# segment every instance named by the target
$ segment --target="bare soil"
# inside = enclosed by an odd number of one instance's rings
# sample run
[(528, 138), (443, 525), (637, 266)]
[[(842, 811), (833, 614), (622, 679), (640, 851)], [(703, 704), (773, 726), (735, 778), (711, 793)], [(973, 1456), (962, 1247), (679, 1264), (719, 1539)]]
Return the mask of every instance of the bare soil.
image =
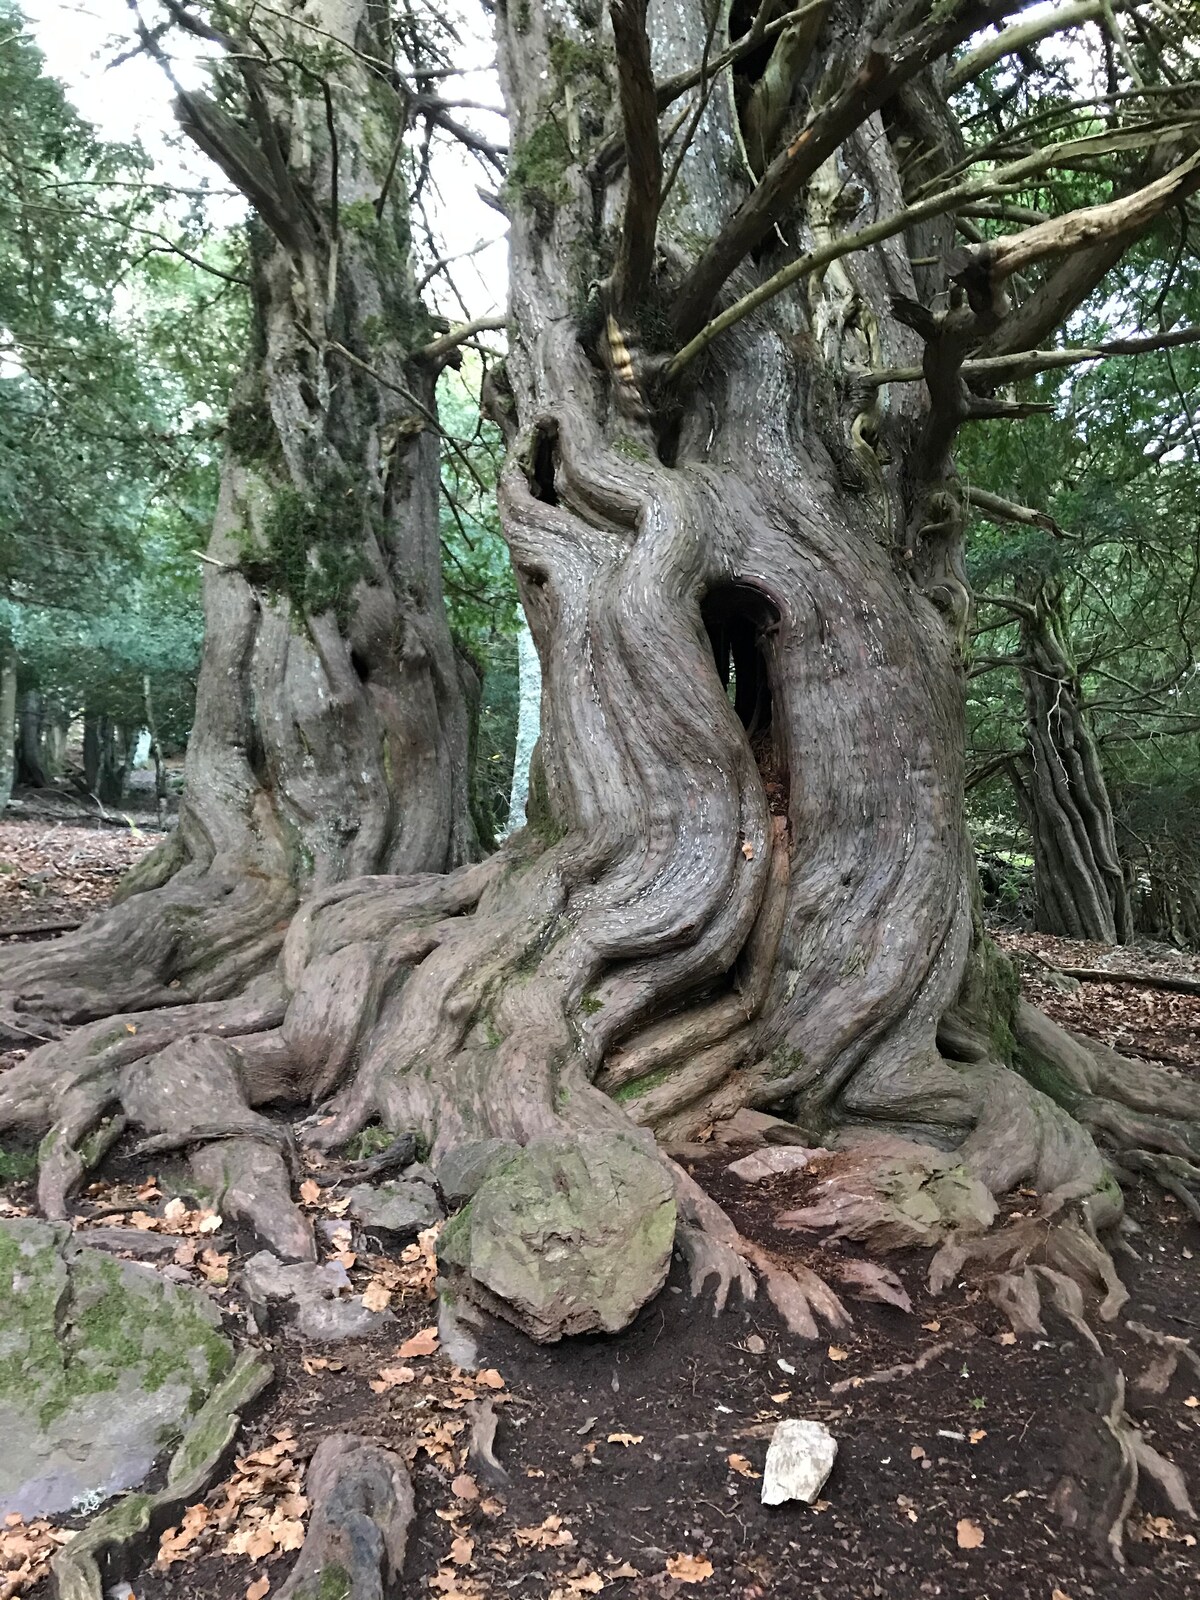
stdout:
[[(1114, 1366), (1127, 1375), (1130, 1412), (1200, 1497), (1200, 1381), (1183, 1370), (1160, 1398), (1138, 1394), (1136, 1383), (1155, 1355), (1127, 1326), (1130, 1319), (1192, 1340), (1200, 1336), (1200, 1229), (1172, 1199), (1141, 1189), (1128, 1198), (1139, 1231), (1119, 1263), (1132, 1299), (1114, 1326), (1099, 1326), (1103, 1357), (1066, 1324), (1048, 1317), (1045, 1337), (1013, 1337), (970, 1274), (935, 1301), (924, 1291), (927, 1252), (890, 1260), (912, 1297), (914, 1313), (854, 1302), (855, 1329), (816, 1345), (789, 1337), (763, 1297), (712, 1319), (710, 1303), (692, 1301), (680, 1271), (626, 1333), (538, 1349), (498, 1324), (481, 1337), (480, 1360), (497, 1376), (466, 1380), (442, 1354), (399, 1356), (404, 1340), (437, 1320), (429, 1275), (356, 1237), (355, 1293), (390, 1286), (395, 1325), (360, 1343), (318, 1346), (269, 1330), (279, 1376), (248, 1422), (239, 1452), (274, 1454), (298, 1472), (325, 1433), (346, 1428), (404, 1452), (412, 1462), (418, 1513), (398, 1596), (563, 1599), (582, 1594), (697, 1596), (743, 1600), (826, 1594), (839, 1600), (923, 1600), (927, 1595), (979, 1600), (1174, 1600), (1200, 1592), (1197, 1530), (1147, 1488), (1120, 1568), (1056, 1510), (1065, 1477), (1099, 1499), (1114, 1467), (1097, 1408)], [(1200, 1071), (1196, 1000), (1114, 984), (1111, 997), (1090, 986), (1069, 995), (1041, 985), (1035, 998), (1063, 1023), (1185, 1072)], [(225, 1552), (238, 1527), (215, 1528), (231, 1479), (207, 1496), (210, 1522), (169, 1567), (152, 1566), (134, 1587), (137, 1600), (241, 1600), (264, 1574), (276, 1591), (295, 1556), (283, 1548), (257, 1558)], [(749, 1186), (725, 1170), (738, 1151), (714, 1145), (692, 1168), (741, 1229), (782, 1260), (798, 1259), (818, 1271), (837, 1247), (777, 1228), (776, 1215), (804, 1201), (803, 1173)], [(835, 1469), (818, 1505), (761, 1506), (759, 1476), (774, 1423), (787, 1416), (823, 1419), (840, 1443)], [(129, 1167), (83, 1198), (83, 1210), (117, 1202), (161, 1211), (162, 1196), (134, 1202), (154, 1177), (165, 1197), (183, 1172)], [(213, 1237), (205, 1275), (242, 1338), (247, 1337), (235, 1269), (251, 1242)], [(464, 1467), (471, 1420), (485, 1397), (497, 1407), (496, 1453), (508, 1477), (494, 1486)], [(39, 846), (9, 825), (0, 834), (0, 857), (42, 848), (63, 873), (108, 875), (58, 828)], [(1093, 966), (1097, 950), (1057, 941), (1055, 961)], [(876, 1383), (873, 1377), (938, 1347), (926, 1368)], [(9, 1205), (29, 1204), (28, 1186), (8, 1184)], [(335, 1189), (313, 1202), (337, 1221)], [(1035, 1204), (1017, 1194), (1009, 1212)]]

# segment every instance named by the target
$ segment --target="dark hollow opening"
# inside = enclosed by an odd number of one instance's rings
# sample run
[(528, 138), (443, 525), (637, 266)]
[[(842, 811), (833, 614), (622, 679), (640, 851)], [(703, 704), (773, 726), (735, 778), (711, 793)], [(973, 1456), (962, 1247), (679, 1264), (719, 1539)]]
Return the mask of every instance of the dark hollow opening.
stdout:
[(710, 642), (718, 677), (735, 712), (743, 726), (764, 781), (772, 814), (787, 815), (788, 776), (783, 756), (783, 744), (774, 725), (774, 701), (770, 645), (780, 625), (779, 613), (769, 598), (760, 591), (746, 584), (727, 584), (711, 590), (702, 602), (701, 614)]
[(557, 428), (552, 425), (543, 424), (538, 427), (535, 437), (530, 486), (535, 497), (550, 505), (559, 504), (556, 486)]
[(350, 655), (351, 664), (360, 682), (367, 682), (369, 675), (369, 667), (365, 657), (361, 655), (359, 651), (352, 649)]

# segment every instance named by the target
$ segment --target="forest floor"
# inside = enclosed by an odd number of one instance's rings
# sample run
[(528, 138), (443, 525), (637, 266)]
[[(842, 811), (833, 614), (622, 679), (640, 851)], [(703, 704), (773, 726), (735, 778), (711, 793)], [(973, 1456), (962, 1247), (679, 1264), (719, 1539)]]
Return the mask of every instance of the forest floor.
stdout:
[[(833, 1600), (1177, 1600), (1200, 1591), (1200, 1530), (1178, 1517), (1152, 1488), (1131, 1521), (1123, 1571), (1058, 1514), (1055, 1494), (1066, 1475), (1095, 1492), (1113, 1468), (1097, 1406), (1114, 1366), (1127, 1375), (1130, 1414), (1200, 1495), (1200, 1376), (1182, 1369), (1161, 1395), (1138, 1388), (1155, 1355), (1129, 1323), (1196, 1340), (1200, 1332), (1200, 1229), (1177, 1202), (1145, 1189), (1129, 1195), (1133, 1250), (1118, 1260), (1132, 1299), (1113, 1325), (1097, 1324), (1102, 1354), (1063, 1322), (1049, 1317), (1045, 1337), (1013, 1335), (970, 1271), (935, 1300), (924, 1288), (928, 1251), (890, 1258), (912, 1299), (913, 1312), (855, 1302), (853, 1330), (816, 1345), (790, 1337), (764, 1299), (732, 1305), (719, 1320), (689, 1297), (681, 1271), (625, 1334), (538, 1349), (500, 1325), (480, 1337), (481, 1371), (462, 1373), (438, 1346), (432, 1235), (397, 1251), (341, 1222), (346, 1200), (313, 1182), (300, 1192), (361, 1297), (396, 1317), (380, 1334), (340, 1344), (303, 1343), (278, 1326), (255, 1332), (236, 1287), (238, 1259), (253, 1245), (201, 1222), (168, 1271), (206, 1283), (227, 1312), (230, 1331), (270, 1349), (278, 1379), (249, 1415), (232, 1471), (164, 1537), (159, 1558), (133, 1585), (108, 1591), (114, 1600), (262, 1600), (281, 1587), (304, 1529), (304, 1463), (325, 1434), (348, 1429), (400, 1451), (411, 1462), (418, 1509), (398, 1596), (453, 1600), (696, 1595), (706, 1600), (827, 1595)], [(1126, 983), (1088, 983), (1066, 994), (1046, 981), (1045, 963), (1200, 976), (1200, 960), (1157, 949), (1118, 952), (1008, 931), (1001, 940), (1023, 963), (1031, 996), (1065, 1024), (1182, 1072), (1200, 1072), (1200, 997)], [(148, 837), (51, 826), (40, 845), (25, 823), (0, 823), (0, 856), (31, 878), (35, 861), (52, 863), (61, 902), (92, 909)], [(688, 1164), (742, 1230), (782, 1262), (799, 1261), (819, 1272), (838, 1247), (777, 1228), (776, 1215), (805, 1201), (803, 1172), (748, 1185), (726, 1170), (740, 1150), (714, 1142)], [(838, 1438), (838, 1461), (817, 1505), (761, 1506), (759, 1476), (775, 1422), (790, 1415), (822, 1420)], [(135, 1226), (158, 1229), (167, 1195), (188, 1190), (184, 1167), (119, 1165), (80, 1199), (80, 1223), (96, 1208), (126, 1207)], [(494, 1450), (506, 1476), (493, 1482), (465, 1461), (472, 1420), (489, 1401), (498, 1417)], [(0, 929), (29, 910), (0, 880)], [(30, 1207), (29, 1184), (9, 1181), (0, 1211)], [(6, 1592), (0, 1528), (0, 1592), (49, 1596), (49, 1578)], [(1005, 1209), (1018, 1214), (1034, 1197), (1016, 1194)]]

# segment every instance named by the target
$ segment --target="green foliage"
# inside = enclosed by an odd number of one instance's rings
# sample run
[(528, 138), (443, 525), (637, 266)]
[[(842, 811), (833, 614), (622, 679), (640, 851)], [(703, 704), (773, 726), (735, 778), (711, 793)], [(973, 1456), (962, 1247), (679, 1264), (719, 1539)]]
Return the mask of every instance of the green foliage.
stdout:
[(452, 632), (458, 647), (473, 661), (482, 679), (474, 768), (474, 797), (477, 821), (486, 835), (493, 835), (507, 819), (518, 708), (517, 634), (519, 611), (511, 564), (499, 527), (494, 490), (502, 452), (497, 429), (481, 417), (478, 404), (479, 369), (477, 361), (469, 357), (461, 374), (448, 370), (439, 387), (439, 407), (444, 429), (461, 442), (459, 450), (447, 450), (443, 456), (441, 522), (443, 580)]
[(236, 285), (200, 272), (167, 247), (168, 236), (232, 274), (239, 262), (225, 240), (205, 238), (203, 211), (190, 200), (165, 200), (150, 182), (146, 158), (136, 147), (105, 144), (73, 110), (24, 31), (24, 20), (8, 0), (0, 0), (0, 628), (17, 646), (22, 687), (40, 689), (50, 715), (63, 722), (86, 706), (135, 731), (144, 722), (143, 679), (150, 676), (164, 743), (180, 743), (190, 722), (200, 641), (199, 566), (193, 551), (206, 543), (216, 497), (221, 418), (246, 336), (245, 297)]

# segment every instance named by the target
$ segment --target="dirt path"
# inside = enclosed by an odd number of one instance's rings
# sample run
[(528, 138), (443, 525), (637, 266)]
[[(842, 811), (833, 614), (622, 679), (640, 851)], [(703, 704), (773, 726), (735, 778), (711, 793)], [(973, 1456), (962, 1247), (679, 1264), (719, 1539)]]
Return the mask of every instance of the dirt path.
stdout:
[[(1200, 1590), (1197, 1530), (1149, 1486), (1130, 1529), (1123, 1573), (1069, 1519), (1073, 1498), (1101, 1495), (1114, 1465), (1098, 1412), (1115, 1368), (1127, 1376), (1130, 1412), (1200, 1496), (1200, 1378), (1182, 1369), (1159, 1395), (1138, 1388), (1155, 1355), (1129, 1322), (1200, 1341), (1200, 1230), (1177, 1203), (1146, 1190), (1130, 1196), (1131, 1251), (1118, 1262), (1132, 1298), (1114, 1325), (1099, 1328), (1102, 1354), (1059, 1318), (1047, 1317), (1045, 1336), (1015, 1336), (970, 1275), (934, 1301), (924, 1290), (928, 1251), (892, 1258), (914, 1311), (854, 1303), (855, 1328), (834, 1343), (806, 1344), (787, 1335), (763, 1298), (716, 1319), (690, 1300), (680, 1273), (626, 1334), (540, 1350), (497, 1325), (480, 1342), (481, 1371), (462, 1374), (435, 1343), (432, 1238), (388, 1254), (370, 1234), (350, 1234), (338, 1188), (304, 1190), (330, 1253), (347, 1266), (355, 1295), (397, 1319), (370, 1339), (334, 1345), (301, 1342), (276, 1325), (248, 1335), (271, 1348), (280, 1376), (252, 1414), (230, 1474), (164, 1537), (163, 1556), (132, 1589), (139, 1600), (262, 1600), (281, 1586), (305, 1526), (304, 1464), (325, 1434), (346, 1428), (401, 1451), (412, 1463), (418, 1513), (399, 1594), (457, 1600), (694, 1594), (714, 1600), (823, 1595), (842, 1600), (1107, 1600), (1176, 1600)], [(1101, 984), (1065, 994), (1043, 984), (1037, 997), (1059, 1020), (1184, 1071), (1200, 1071), (1196, 999)], [(773, 1217), (803, 1200), (803, 1173), (748, 1184), (726, 1171), (738, 1150), (714, 1146), (692, 1168), (744, 1232), (780, 1258), (800, 1259), (818, 1271), (836, 1249), (777, 1229)], [(759, 1476), (775, 1422), (790, 1415), (824, 1420), (839, 1441), (838, 1463), (818, 1505), (761, 1506)], [(192, 1211), (170, 1270), (208, 1284), (243, 1340), (250, 1326), (235, 1269), (252, 1245)], [(81, 1211), (125, 1206), (124, 1220), (154, 1232), (168, 1196), (187, 1185), (184, 1166), (129, 1167), (82, 1197)], [(0, 832), (0, 855), (41, 851), (63, 871), (66, 901), (74, 872), (93, 895), (115, 859), (109, 834), (99, 860), (58, 828), (41, 844), (21, 833)], [(488, 1403), (498, 1418), (494, 1447), (506, 1476), (494, 1481), (466, 1456), (474, 1420)], [(1064, 964), (1093, 965), (1098, 952), (1073, 945), (1054, 953)], [(29, 1205), (28, 1186), (12, 1179), (0, 1186), (11, 1209)], [(924, 1358), (923, 1368), (877, 1383), (880, 1372)], [(49, 1596), (47, 1578), (14, 1592)], [(1018, 1194), (1007, 1210), (1033, 1204)]]

